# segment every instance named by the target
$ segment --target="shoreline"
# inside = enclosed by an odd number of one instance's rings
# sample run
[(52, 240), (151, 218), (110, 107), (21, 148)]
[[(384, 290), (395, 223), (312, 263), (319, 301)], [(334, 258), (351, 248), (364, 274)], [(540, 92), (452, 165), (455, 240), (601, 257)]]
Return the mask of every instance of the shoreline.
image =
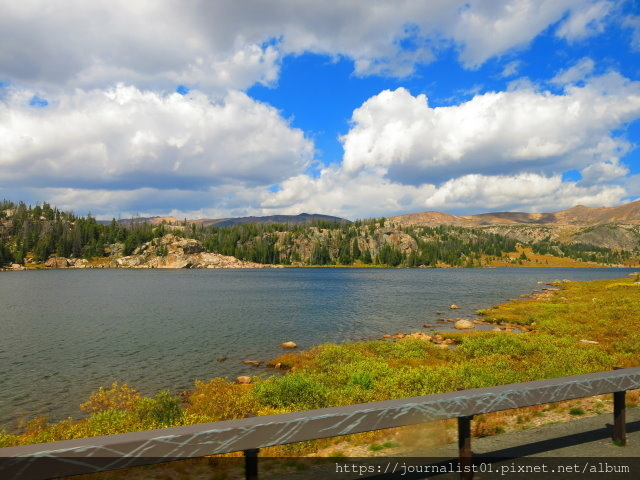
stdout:
[[(547, 325), (521, 314), (532, 309), (542, 311), (552, 305), (565, 305), (578, 308), (586, 314), (593, 311), (592, 303), (598, 300), (595, 295), (610, 292), (625, 301), (633, 301), (634, 308), (628, 311), (629, 319), (640, 324), (640, 318), (633, 312), (640, 311), (640, 303), (634, 294), (638, 276), (635, 271), (636, 281), (631, 278), (582, 282), (577, 281), (560, 284), (558, 290), (546, 290), (490, 307), (480, 312), (481, 318), (474, 329), (442, 332), (439, 337), (417, 332), (388, 335), (386, 342), (380, 339), (343, 344), (323, 344), (301, 351), (288, 351), (261, 364), (269, 366), (279, 363), (284, 375), (273, 374), (267, 378), (252, 378), (250, 386), (218, 378), (195, 383), (195, 387), (175, 397), (182, 409), (198, 423), (232, 418), (249, 413), (261, 415), (335, 405), (376, 401), (382, 397), (389, 398), (429, 394), (433, 385), (442, 385), (435, 390), (447, 391), (478, 386), (474, 382), (497, 384), (517, 383), (517, 370), (525, 367), (524, 378), (550, 374), (557, 376), (593, 369), (607, 369), (612, 362), (625, 366), (640, 364), (640, 353), (632, 337), (628, 343), (629, 352), (610, 350), (611, 340), (597, 336), (599, 325), (586, 323), (569, 335), (571, 330), (549, 334)], [(37, 439), (39, 433), (69, 429), (88, 428), (97, 413), (90, 411), (86, 417), (42, 425), (29, 434), (38, 422), (36, 418), (27, 424), (27, 437)], [(123, 408), (124, 419), (138, 411), (138, 407), (110, 403), (123, 392), (117, 388), (101, 389), (101, 393), (113, 391), (106, 405), (116, 409)], [(562, 361), (554, 363), (542, 359), (541, 350), (562, 352)], [(477, 325), (501, 327), (499, 331), (479, 331)], [(627, 291), (632, 294), (631, 299), (618, 295)], [(291, 393), (301, 388), (305, 395)], [(626, 326), (635, 332), (633, 322)], [(153, 403), (159, 394), (147, 400)], [(490, 362), (475, 359), (493, 358)], [(586, 295), (583, 306), (580, 299)], [(299, 398), (305, 401), (298, 406)], [(565, 290), (573, 292), (560, 294)]]
[[(27, 266), (19, 265), (12, 267), (0, 267), (0, 272), (31, 271), (76, 270), (110, 270), (125, 269), (148, 270), (154, 269), (163, 270), (192, 270), (215, 269), (263, 269), (276, 268), (291, 269), (302, 268), (325, 269), (387, 269), (391, 270), (404, 269), (465, 269), (472, 270), (483, 269), (512, 268), (516, 269), (525, 268), (558, 269), (585, 269), (589, 268), (616, 269), (629, 269), (640, 268), (640, 264), (630, 265), (623, 265), (597, 264), (573, 265), (569, 266), (563, 265), (543, 265), (539, 264), (515, 265), (486, 265), (470, 267), (441, 265), (435, 266), (421, 266), (413, 267), (401, 266), (393, 267), (386, 265), (295, 265), (273, 264), (259, 264), (244, 266), (208, 266), (204, 267), (134, 266), (115, 266), (91, 265), (56, 267), (48, 267), (40, 264)], [(238, 261), (249, 264), (253, 262)]]

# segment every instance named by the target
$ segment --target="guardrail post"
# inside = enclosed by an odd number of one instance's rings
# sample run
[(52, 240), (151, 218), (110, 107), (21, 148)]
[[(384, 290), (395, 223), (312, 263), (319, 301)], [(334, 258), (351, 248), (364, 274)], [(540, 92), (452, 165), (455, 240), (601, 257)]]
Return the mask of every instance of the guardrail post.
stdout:
[(626, 391), (613, 392), (614, 408), (614, 425), (613, 440), (618, 446), (626, 446), (626, 403), (625, 401)]
[(458, 436), (459, 458), (459, 463), (461, 472), (460, 476), (461, 480), (472, 480), (473, 476), (472, 465), (471, 436), (471, 422), (473, 416), (458, 417)]
[(246, 480), (258, 480), (258, 457), (259, 449), (254, 449), (244, 450), (245, 464), (245, 476)]
[[(614, 410), (613, 442), (620, 446), (626, 446), (626, 391), (620, 391), (618, 392), (613, 392)], [(613, 367), (614, 370), (619, 370), (624, 368), (616, 366), (618, 367)]]

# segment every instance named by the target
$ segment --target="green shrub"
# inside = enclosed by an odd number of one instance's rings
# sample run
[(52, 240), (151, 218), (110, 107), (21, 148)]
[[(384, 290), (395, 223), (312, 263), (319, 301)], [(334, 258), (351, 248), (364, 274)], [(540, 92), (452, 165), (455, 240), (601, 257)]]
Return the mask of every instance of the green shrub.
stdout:
[(180, 424), (184, 414), (183, 410), (180, 407), (180, 400), (176, 396), (172, 396), (168, 391), (162, 391), (153, 398), (145, 398), (138, 402), (136, 409), (139, 417), (141, 421), (154, 427), (166, 427)]
[(374, 385), (373, 379), (369, 373), (361, 372), (353, 373), (349, 379), (348, 384), (361, 387), (366, 390), (372, 389)]
[(275, 408), (282, 408), (289, 409), (293, 407), (298, 410), (321, 408), (328, 406), (328, 390), (326, 386), (318, 382), (310, 376), (303, 373), (296, 373), (277, 378), (273, 377), (255, 386), (254, 392), (258, 400), (262, 403)]

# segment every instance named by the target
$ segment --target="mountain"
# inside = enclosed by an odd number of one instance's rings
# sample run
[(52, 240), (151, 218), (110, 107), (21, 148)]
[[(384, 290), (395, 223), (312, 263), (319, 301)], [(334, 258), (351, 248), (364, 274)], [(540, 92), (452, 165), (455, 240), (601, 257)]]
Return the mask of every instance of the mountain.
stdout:
[(351, 223), (350, 221), (342, 218), (328, 215), (318, 214), (312, 214), (302, 213), (298, 215), (283, 215), (257, 216), (239, 217), (219, 219), (202, 219), (190, 221), (190, 223), (200, 224), (204, 226), (217, 226), (221, 227), (237, 225), (243, 225), (252, 223), (269, 224), (309, 224), (320, 221), (335, 223)]
[[(204, 226), (216, 226), (223, 227), (237, 225), (242, 225), (254, 223), (259, 224), (309, 224), (320, 221), (334, 223), (351, 223), (350, 221), (342, 218), (328, 215), (302, 213), (297, 215), (282, 215), (260, 216), (236, 217), (217, 219), (213, 219), (205, 218), (201, 219), (187, 220), (187, 223), (191, 223)], [(183, 220), (168, 216), (158, 216), (154, 217), (138, 217), (130, 219), (119, 220), (120, 224), (147, 223), (153, 225), (164, 223), (171, 224), (181, 224)], [(101, 224), (107, 225), (111, 221), (100, 221)]]
[(623, 205), (614, 207), (589, 207), (580, 205), (564, 210), (546, 213), (506, 212), (498, 212), (479, 214), (467, 216), (458, 216), (437, 212), (426, 212), (409, 214), (392, 217), (388, 219), (392, 224), (400, 226), (427, 226), (450, 225), (470, 227), (529, 224), (534, 225), (563, 226), (561, 225), (592, 226), (610, 224), (640, 225), (640, 200)]

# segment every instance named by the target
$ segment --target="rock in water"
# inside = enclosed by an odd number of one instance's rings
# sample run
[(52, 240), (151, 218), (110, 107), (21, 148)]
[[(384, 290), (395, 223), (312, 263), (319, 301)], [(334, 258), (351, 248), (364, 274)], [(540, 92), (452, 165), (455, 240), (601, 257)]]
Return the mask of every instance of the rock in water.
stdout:
[(297, 348), (297, 344), (291, 341), (288, 341), (281, 344), (280, 345), (281, 347), (290, 349)]
[(460, 307), (454, 304), (453, 303), (450, 307), (450, 309), (459, 309)]
[(454, 325), (454, 328), (459, 329), (470, 329), (474, 328), (475, 325), (471, 321), (463, 319), (456, 321)]

